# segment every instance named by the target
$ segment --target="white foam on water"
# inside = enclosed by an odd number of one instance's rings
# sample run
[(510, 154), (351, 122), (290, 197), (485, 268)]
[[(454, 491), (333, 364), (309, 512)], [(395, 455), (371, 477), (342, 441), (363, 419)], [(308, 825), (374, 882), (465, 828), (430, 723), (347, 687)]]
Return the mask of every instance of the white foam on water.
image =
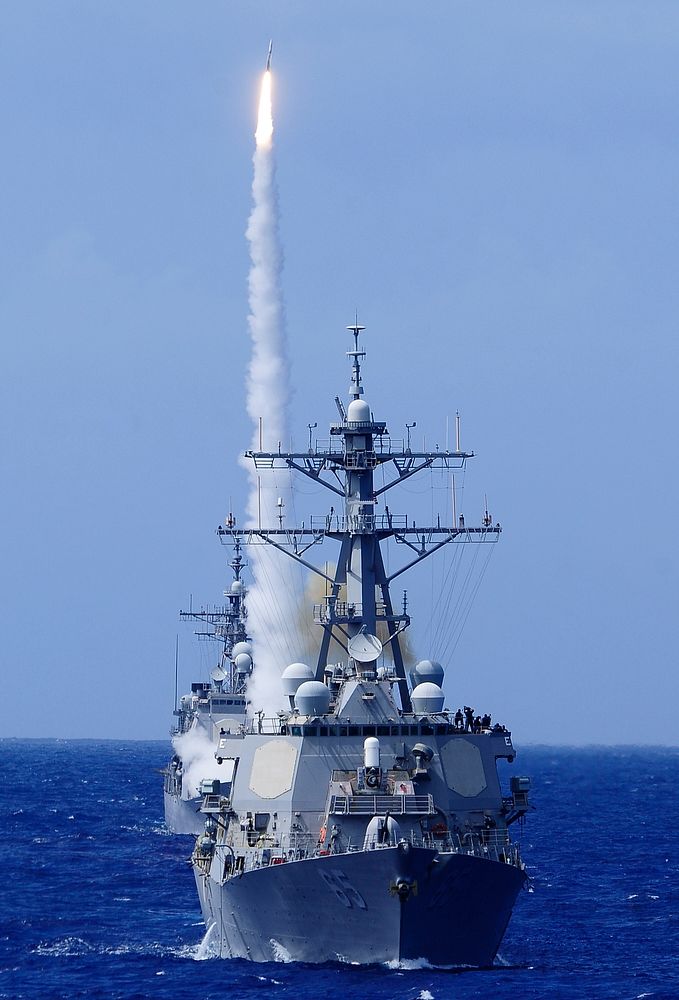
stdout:
[(89, 949), (101, 954), (117, 956), (130, 955), (153, 956), (161, 958), (167, 957), (187, 959), (195, 958), (196, 945), (186, 945), (170, 947), (159, 942), (151, 942), (130, 944), (124, 942), (119, 944), (106, 946), (100, 945)]
[(423, 958), (413, 959), (391, 960), (385, 963), (386, 967), (393, 970), (415, 971), (429, 969), (433, 968), (429, 961)]
[(274, 955), (274, 961), (286, 964), (292, 963), (294, 961), (289, 951), (281, 944), (272, 938), (270, 941)]
[(207, 929), (203, 938), (199, 944), (190, 950), (190, 956), (196, 961), (202, 961), (220, 957), (219, 938), (217, 932), (217, 925), (214, 921)]
[(62, 957), (81, 956), (95, 950), (87, 942), (80, 938), (72, 936), (70, 936), (50, 944), (44, 943), (39, 943), (32, 953), (44, 956)]
[(478, 967), (462, 963), (449, 965), (439, 964), (433, 964), (423, 957), (416, 959), (391, 960), (382, 964), (387, 968), (395, 971), (399, 970), (408, 971), (435, 970), (446, 971), (460, 970), (467, 969), (474, 970)]
[(419, 995), (418, 1000), (434, 1000), (434, 996), (429, 990), (423, 989), (425, 990), (421, 990)]

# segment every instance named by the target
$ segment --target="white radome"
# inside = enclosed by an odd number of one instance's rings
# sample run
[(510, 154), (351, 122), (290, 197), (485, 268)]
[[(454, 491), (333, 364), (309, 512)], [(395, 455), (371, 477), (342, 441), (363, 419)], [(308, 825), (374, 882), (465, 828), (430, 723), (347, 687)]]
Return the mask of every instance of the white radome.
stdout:
[(347, 420), (350, 422), (371, 422), (371, 413), (369, 404), (365, 400), (359, 399), (354, 399), (349, 404), (347, 410)]
[(416, 715), (422, 715), (437, 714), (443, 711), (445, 696), (443, 690), (436, 684), (429, 682), (425, 682), (417, 685), (412, 692), (411, 699), (413, 710)]
[(310, 717), (321, 716), (329, 710), (331, 696), (330, 690), (321, 681), (310, 680), (302, 683), (297, 690), (294, 701), (300, 715)]
[(314, 680), (315, 674), (314, 670), (309, 666), (300, 662), (296, 662), (287, 666), (284, 670), (281, 676), (282, 687), (284, 695), (288, 697), (294, 696), (302, 683)]

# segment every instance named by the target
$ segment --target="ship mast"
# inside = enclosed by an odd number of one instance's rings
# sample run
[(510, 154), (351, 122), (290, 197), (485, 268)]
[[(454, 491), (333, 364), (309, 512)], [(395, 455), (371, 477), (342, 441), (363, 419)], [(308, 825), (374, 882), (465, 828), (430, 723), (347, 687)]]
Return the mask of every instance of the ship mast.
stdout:
[[(502, 528), (485, 522), (481, 527), (466, 527), (462, 517), (457, 524), (417, 527), (404, 515), (375, 512), (377, 498), (427, 468), (461, 470), (474, 453), (461, 451), (457, 440), (455, 451), (416, 451), (390, 439), (385, 421), (376, 421), (365, 399), (361, 376), (361, 361), (366, 355), (359, 347), (359, 337), (364, 328), (357, 323), (347, 328), (353, 334), (354, 346), (346, 355), (353, 359), (349, 392), (350, 401), (346, 410), (337, 396), (340, 422), (330, 425), (331, 442), (326, 451), (311, 443), (308, 452), (245, 452), (258, 469), (288, 468), (301, 473), (343, 499), (343, 512), (335, 512), (333, 506), (325, 517), (312, 516), (310, 526), (238, 529), (228, 524), (217, 529), (221, 539), (270, 544), (326, 580), (330, 586), (324, 604), (314, 609), (315, 622), (324, 629), (316, 664), (316, 679), (322, 681), (332, 638), (348, 652), (349, 641), (360, 632), (374, 635), (381, 623), (390, 644), (403, 712), (411, 709), (400, 635), (410, 623), (405, 597), (400, 612), (393, 607), (389, 586), (396, 578), (450, 542), (497, 541)], [(311, 546), (321, 543), (327, 537), (341, 544), (335, 573), (332, 578), (303, 556)], [(406, 564), (387, 575), (380, 545), (389, 538), (408, 547), (414, 553)], [(379, 488), (375, 488), (374, 475), (376, 468), (391, 465), (392, 478)], [(338, 599), (344, 586), (347, 600)]]
[[(242, 693), (246, 684), (245, 677), (240, 676), (231, 662), (231, 654), (237, 643), (244, 642), (248, 639), (246, 626), (247, 612), (245, 601), (246, 590), (241, 576), (245, 565), (241, 552), (242, 544), (240, 537), (234, 532), (234, 554), (229, 564), (232, 568), (234, 577), (228, 590), (224, 591), (225, 604), (221, 607), (203, 608), (198, 610), (180, 611), (179, 616), (182, 621), (199, 621), (207, 627), (206, 631), (197, 631), (193, 633), (200, 639), (222, 642), (221, 667), (228, 680), (228, 690), (232, 693)], [(235, 527), (235, 520), (232, 514), (228, 514), (225, 531)]]

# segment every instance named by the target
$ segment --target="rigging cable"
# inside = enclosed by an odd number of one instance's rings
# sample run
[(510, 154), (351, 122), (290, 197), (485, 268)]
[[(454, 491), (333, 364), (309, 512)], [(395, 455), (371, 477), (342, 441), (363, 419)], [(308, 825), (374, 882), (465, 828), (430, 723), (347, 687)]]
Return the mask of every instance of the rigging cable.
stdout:
[[(468, 599), (466, 608), (456, 636), (449, 655), (453, 656), (461, 638), (463, 632), (472, 607), (494, 552), (494, 544), (490, 542), (490, 547), (483, 565), (477, 580)], [(451, 634), (451, 638), (445, 650), (446, 657), (453, 637)]]

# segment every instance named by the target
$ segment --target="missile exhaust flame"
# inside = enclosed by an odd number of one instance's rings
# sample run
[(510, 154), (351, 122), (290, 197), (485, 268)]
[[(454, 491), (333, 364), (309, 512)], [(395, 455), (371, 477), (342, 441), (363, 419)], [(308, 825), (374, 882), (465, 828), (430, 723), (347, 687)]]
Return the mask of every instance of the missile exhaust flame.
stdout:
[(272, 147), (273, 131), (272, 94), (272, 75), (269, 69), (263, 75), (261, 87), (258, 113), (257, 126), (255, 134), (256, 143), (258, 148), (268, 148)]

